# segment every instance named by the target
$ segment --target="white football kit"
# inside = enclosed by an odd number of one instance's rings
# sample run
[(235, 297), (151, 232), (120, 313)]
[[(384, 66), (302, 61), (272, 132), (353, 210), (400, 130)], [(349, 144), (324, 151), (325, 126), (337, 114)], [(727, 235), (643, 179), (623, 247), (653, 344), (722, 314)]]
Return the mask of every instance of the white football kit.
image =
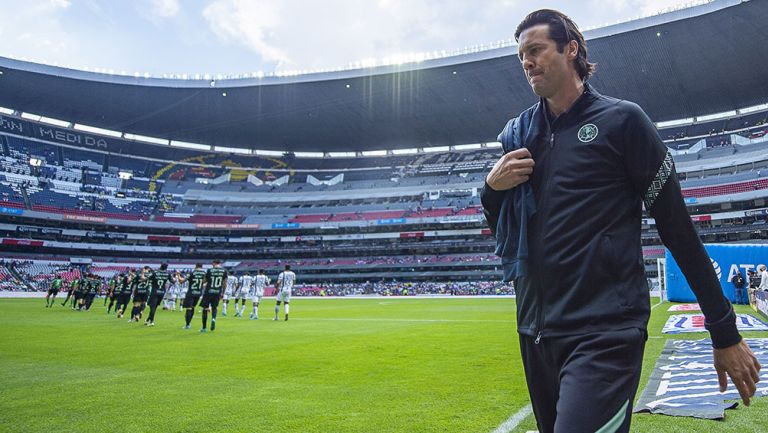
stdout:
[(252, 287), (253, 281), (253, 277), (249, 275), (244, 275), (239, 278), (240, 288), (237, 295), (237, 299), (242, 299), (244, 302), (251, 294)]
[(170, 301), (175, 301), (180, 291), (180, 286), (177, 280), (173, 278), (171, 286), (169, 288), (166, 293), (166, 299)]
[(231, 297), (232, 297), (235, 292), (237, 284), (237, 279), (234, 275), (230, 275), (227, 277), (226, 284), (223, 299), (227, 300)]
[(284, 271), (279, 274), (277, 280), (279, 284), (279, 291), (277, 297), (278, 301), (286, 302), (286, 303), (290, 301), (291, 293), (296, 277), (295, 273), (289, 270), (290, 271)]
[(257, 275), (255, 278), (255, 288), (252, 301), (258, 303), (264, 295), (264, 289), (270, 282), (269, 278), (265, 275)]

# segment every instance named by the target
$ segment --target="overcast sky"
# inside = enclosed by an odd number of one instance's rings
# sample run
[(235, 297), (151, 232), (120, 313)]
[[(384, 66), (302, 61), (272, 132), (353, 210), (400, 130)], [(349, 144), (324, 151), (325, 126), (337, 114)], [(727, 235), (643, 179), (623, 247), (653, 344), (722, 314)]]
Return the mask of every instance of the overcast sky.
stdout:
[(282, 71), (347, 66), (350, 62), (417, 52), (451, 50), (511, 38), (518, 22), (531, 10), (546, 7), (560, 9), (572, 17), (582, 29), (632, 19), (686, 3), (679, 0), (479, 0), (107, 0), (0, 0), (0, 56), (31, 60), (76, 68), (102, 68), (131, 73), (196, 73), (229, 74)]

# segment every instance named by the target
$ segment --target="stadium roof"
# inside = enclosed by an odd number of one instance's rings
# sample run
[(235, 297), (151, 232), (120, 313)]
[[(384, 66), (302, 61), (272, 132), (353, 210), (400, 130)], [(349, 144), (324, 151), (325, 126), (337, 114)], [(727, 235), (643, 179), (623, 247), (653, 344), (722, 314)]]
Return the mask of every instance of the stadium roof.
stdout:
[[(473, 53), (410, 64), (297, 76), (218, 80), (178, 80), (100, 74), (0, 58), (0, 106), (77, 123), (136, 134), (209, 145), (283, 151), (348, 151), (421, 147), (494, 141), (507, 119), (530, 106), (536, 100), (521, 70), (513, 45)], [(590, 81), (599, 92), (639, 103), (656, 122), (727, 111), (768, 102), (768, 44), (764, 44), (768, 23), (768, 1), (719, 0), (706, 4), (586, 32), (590, 59), (598, 63), (598, 71)]]

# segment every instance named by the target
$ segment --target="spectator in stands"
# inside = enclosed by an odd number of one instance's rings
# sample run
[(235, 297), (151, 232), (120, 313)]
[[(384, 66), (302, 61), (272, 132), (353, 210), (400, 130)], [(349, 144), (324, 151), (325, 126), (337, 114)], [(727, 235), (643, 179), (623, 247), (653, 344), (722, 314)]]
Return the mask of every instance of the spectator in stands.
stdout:
[(570, 18), (554, 10), (539, 10), (528, 15), (515, 31), (522, 68), (540, 102), (508, 122), (499, 137), (505, 153), (489, 172), (481, 197), (489, 226), (497, 238), (497, 254), (502, 257), (505, 280), (514, 280), (517, 293), (517, 321), (523, 362), (533, 409), (541, 433), (629, 432), (633, 401), (639, 382), (650, 309), (641, 253), (640, 233), (643, 204), (655, 221), (661, 237), (680, 265), (700, 303), (714, 346), (714, 363), (723, 392), (730, 375), (746, 406), (755, 392), (761, 366), (737, 331), (734, 310), (723, 294), (714, 270), (688, 215), (670, 154), (647, 115), (636, 104), (602, 96), (586, 82), (595, 66), (588, 62), (586, 45), (582, 35)]
[(735, 290), (735, 296), (737, 304), (744, 304), (748, 303), (745, 290), (745, 280), (740, 271), (737, 271), (735, 276), (733, 277), (732, 282), (734, 286)]

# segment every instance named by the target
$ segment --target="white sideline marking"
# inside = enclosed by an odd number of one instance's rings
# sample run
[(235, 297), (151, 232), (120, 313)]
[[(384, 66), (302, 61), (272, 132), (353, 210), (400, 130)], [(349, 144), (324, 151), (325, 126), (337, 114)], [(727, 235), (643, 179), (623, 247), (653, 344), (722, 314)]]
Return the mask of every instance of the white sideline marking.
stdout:
[(342, 321), (375, 322), (424, 322), (431, 323), (429, 322), (446, 323), (460, 322), (475, 323), (515, 323), (515, 320), (496, 320), (492, 319), (488, 320), (470, 319), (412, 319), (378, 318), (298, 318), (294, 320), (307, 321)]
[(492, 433), (509, 433), (521, 423), (526, 417), (532, 413), (532, 408), (530, 404), (527, 404), (516, 413), (509, 418), (502, 424), (495, 429)]

